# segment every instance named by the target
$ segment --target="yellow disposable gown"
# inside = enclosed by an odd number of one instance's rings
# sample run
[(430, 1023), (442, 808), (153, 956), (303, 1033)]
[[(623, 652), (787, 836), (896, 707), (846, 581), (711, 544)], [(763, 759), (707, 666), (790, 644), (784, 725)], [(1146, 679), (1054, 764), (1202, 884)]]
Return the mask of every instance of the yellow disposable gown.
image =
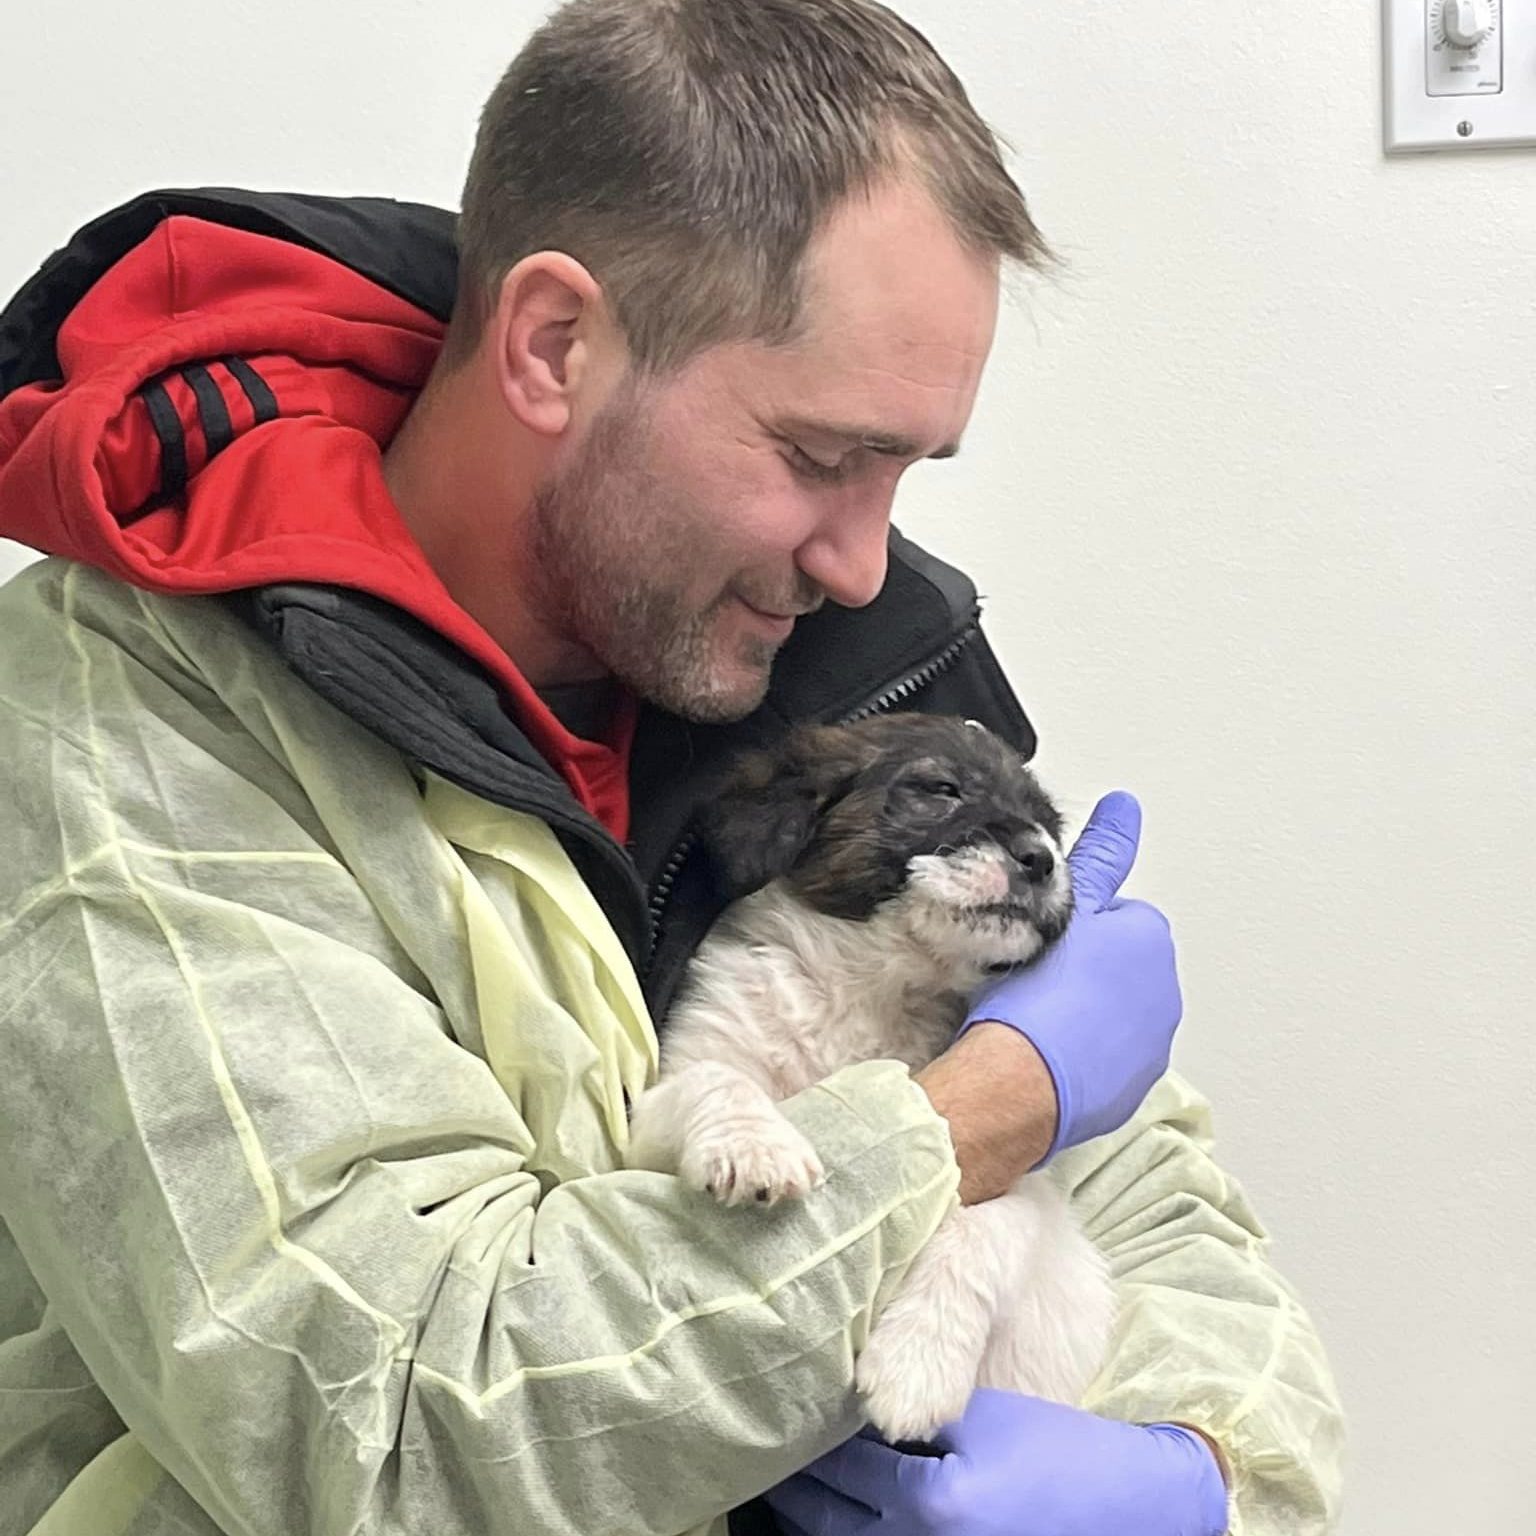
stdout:
[[(641, 1536), (700, 1530), (858, 1428), (851, 1363), (874, 1315), (956, 1196), (957, 1173), (945, 1126), (901, 1066), (873, 1062), (844, 1071), (785, 1105), (829, 1168), (824, 1189), (774, 1211), (722, 1209), (668, 1177), (622, 1170), (626, 1103), (653, 1075), (657, 1044), (630, 964), (601, 912), (546, 827), (428, 778), (310, 692), (220, 604), (143, 595), (81, 566), (48, 560), (0, 591), (0, 1533), (42, 1536)], [(1241, 1536), (1328, 1530), (1338, 1495), (1339, 1414), (1322, 1349), (1299, 1303), (1266, 1261), (1262, 1229), (1210, 1156), (1204, 1104), (1170, 1078), (1124, 1131), (1063, 1156), (1056, 1166), (1090, 1232), (1110, 1254), (1125, 1303), (1113, 1350), (1089, 1405), (1126, 1419), (1178, 1419), (1208, 1431), (1231, 1462)]]

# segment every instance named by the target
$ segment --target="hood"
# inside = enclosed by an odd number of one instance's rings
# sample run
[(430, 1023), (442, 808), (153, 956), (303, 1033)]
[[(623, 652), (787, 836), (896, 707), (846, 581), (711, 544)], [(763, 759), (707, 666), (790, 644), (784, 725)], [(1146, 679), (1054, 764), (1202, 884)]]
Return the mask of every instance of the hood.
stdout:
[(43, 552), (86, 562), (136, 587), (167, 594), (215, 594), (287, 584), (351, 588), (422, 622), (490, 675), (522, 729), (584, 807), (623, 839), (627, 817), (626, 766), (632, 707), (612, 744), (581, 741), (561, 728), (495, 640), (453, 600), (427, 563), (386, 490), (380, 456), (436, 360), (453, 285), (452, 216), (438, 210), (363, 198), (346, 202), (259, 194), (155, 193), (97, 220), (54, 256), (0, 316), (0, 534)]

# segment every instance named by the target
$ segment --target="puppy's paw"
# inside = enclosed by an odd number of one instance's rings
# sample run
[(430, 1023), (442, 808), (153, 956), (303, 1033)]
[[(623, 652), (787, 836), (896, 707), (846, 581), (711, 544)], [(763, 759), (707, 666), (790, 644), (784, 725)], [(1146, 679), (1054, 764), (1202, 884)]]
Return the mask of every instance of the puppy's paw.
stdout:
[(855, 1381), (873, 1425), (889, 1443), (929, 1440), (939, 1427), (961, 1417), (976, 1385), (976, 1365), (966, 1352), (955, 1348), (918, 1308), (902, 1308), (899, 1297), (877, 1322), (856, 1364)]
[(739, 1121), (728, 1129), (706, 1132), (685, 1143), (679, 1171), (685, 1182), (730, 1206), (752, 1203), (772, 1205), (783, 1199), (798, 1198), (822, 1183), (825, 1176), (821, 1162), (808, 1140), (788, 1121), (777, 1115), (743, 1124)]

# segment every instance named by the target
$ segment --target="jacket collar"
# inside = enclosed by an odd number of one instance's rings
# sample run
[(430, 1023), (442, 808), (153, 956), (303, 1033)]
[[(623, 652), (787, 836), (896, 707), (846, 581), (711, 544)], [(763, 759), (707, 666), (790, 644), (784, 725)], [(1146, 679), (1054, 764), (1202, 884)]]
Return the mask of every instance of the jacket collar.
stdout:
[(642, 709), (631, 761), (632, 831), (625, 850), (584, 810), (506, 710), (492, 677), (411, 615), (354, 590), (292, 583), (236, 594), (230, 600), (312, 688), (418, 764), (498, 804), (539, 816), (559, 834), (612, 915), (631, 954), (644, 957), (651, 937), (644, 907), (709, 780), (737, 750), (773, 740), (796, 723), (849, 718), (915, 678), (976, 624), (976, 595), (968, 579), (893, 532), (887, 585), (872, 605), (856, 611), (829, 605), (801, 621), (778, 661), (767, 699), (753, 715), (731, 726), (698, 726), (650, 706)]

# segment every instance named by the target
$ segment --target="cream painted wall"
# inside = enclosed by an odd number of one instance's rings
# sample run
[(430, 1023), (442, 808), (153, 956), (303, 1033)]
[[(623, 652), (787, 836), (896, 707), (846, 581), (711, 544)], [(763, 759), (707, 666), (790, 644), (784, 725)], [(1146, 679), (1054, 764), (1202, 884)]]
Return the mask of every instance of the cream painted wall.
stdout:
[[(1011, 142), (1038, 216), (1071, 266), (1065, 279), (1019, 292), (962, 460), (914, 471), (901, 513), (908, 530), (983, 574), (995, 637), (1044, 735), (1042, 770), (1078, 814), (1115, 782), (1145, 798), (1149, 832), (1137, 887), (1175, 915), (1190, 1005), (1179, 1061), (1215, 1098), (1226, 1161), (1246, 1181), (1330, 1343), (1354, 1426), (1348, 1536), (1527, 1530), (1536, 1511), (1536, 1466), (1524, 1410), (1536, 1372), (1531, 1101), (1536, 1092), (1536, 711), (1536, 506), (1536, 153), (1383, 160), (1376, 8), (1233, 5), (1180, 17), (1168, 8), (905, 0)], [(224, 183), (454, 200), (479, 102), (544, 5), (388, 0), (137, 7), (78, 0), (9, 17), (0, 288), (10, 291), (87, 216), (150, 185)]]

